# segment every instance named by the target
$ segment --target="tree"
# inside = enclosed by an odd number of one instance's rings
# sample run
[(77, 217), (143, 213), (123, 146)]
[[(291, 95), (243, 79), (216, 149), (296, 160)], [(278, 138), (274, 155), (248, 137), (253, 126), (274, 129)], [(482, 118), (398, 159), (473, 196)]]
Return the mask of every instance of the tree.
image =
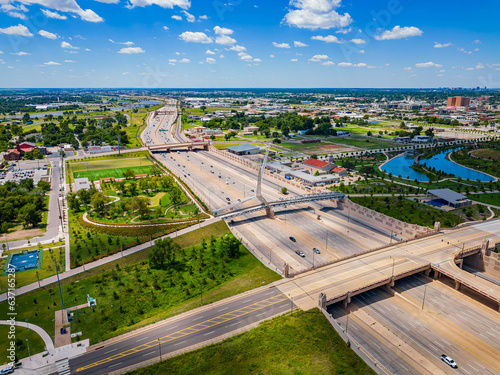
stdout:
[(181, 192), (178, 187), (174, 187), (170, 192), (170, 197), (172, 201), (174, 204), (175, 205), (179, 204), (181, 201)]
[(315, 171), (314, 176), (319, 176), (320, 174), (318, 170), (316, 170), (316, 173)]
[(155, 268), (159, 269), (171, 267), (175, 262), (175, 258), (174, 253), (181, 249), (178, 243), (174, 242), (171, 238), (167, 237), (167, 238), (156, 240), (154, 245), (148, 254), (148, 258), (149, 262), (151, 268)]
[(367, 136), (371, 136), (370, 137), (372, 136), (372, 132), (370, 131), (368, 131)]
[(50, 191), (51, 187), (51, 185), (48, 181), (40, 180), (37, 185), (37, 188), (46, 192)]
[(132, 169), (128, 169), (122, 173), (122, 174), (125, 179), (131, 179), (133, 178), (135, 174), (133, 170)]
[(149, 212), (149, 199), (145, 197), (134, 197), (131, 205), (133, 210), (138, 212), (140, 216), (144, 216), (148, 214)]
[(26, 228), (30, 226), (33, 227), (37, 226), (42, 220), (42, 216), (40, 211), (37, 210), (34, 204), (28, 204), (23, 207), (23, 208), (21, 212), (19, 213), (19, 217), (23, 224), (23, 227)]
[(25, 125), (28, 121), (29, 123), (30, 117), (29, 113), (25, 113), (22, 118), (22, 121)]
[(281, 193), (284, 195), (288, 194), (287, 193), (287, 189), (288, 188), (284, 187), (281, 189)]
[(92, 195), (91, 204), (94, 208), (94, 209), (97, 213), (101, 214), (104, 212), (105, 202), (106, 204), (105, 195), (101, 192), (96, 192), (96, 193)]

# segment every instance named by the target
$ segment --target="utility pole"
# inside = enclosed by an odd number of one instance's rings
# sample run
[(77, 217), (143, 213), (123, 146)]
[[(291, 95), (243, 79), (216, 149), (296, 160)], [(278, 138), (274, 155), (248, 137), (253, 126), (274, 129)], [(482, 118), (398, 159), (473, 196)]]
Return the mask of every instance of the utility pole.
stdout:
[(161, 346), (161, 342), (159, 338), (158, 337), (158, 341), (160, 356), (160, 362), (162, 361)]
[(391, 279), (395, 278), (394, 277), (394, 272), (395, 258), (393, 258), (391, 257), (393, 261), (392, 270), (392, 274)]
[(422, 311), (424, 307), (424, 305), (426, 294), (426, 289), (427, 285), (425, 285), (424, 288), (424, 294), (422, 304)]

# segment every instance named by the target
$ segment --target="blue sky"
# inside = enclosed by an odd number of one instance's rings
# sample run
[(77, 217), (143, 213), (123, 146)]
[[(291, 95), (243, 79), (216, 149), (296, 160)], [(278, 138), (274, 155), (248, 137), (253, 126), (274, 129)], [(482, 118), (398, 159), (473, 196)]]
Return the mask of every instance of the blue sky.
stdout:
[(380, 0), (206, 0), (0, 0), (0, 87), (127, 87), (154, 88), (325, 87), (474, 87), (479, 86), (500, 87), (500, 54), (497, 16), (500, 12), (500, 3), (492, 0), (478, 1)]

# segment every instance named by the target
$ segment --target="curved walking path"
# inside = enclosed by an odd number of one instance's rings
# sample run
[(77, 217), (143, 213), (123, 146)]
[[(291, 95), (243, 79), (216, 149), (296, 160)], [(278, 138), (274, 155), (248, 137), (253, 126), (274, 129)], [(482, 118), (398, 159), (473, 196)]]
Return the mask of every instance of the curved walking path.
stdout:
[[(27, 322), (17, 321), (15, 321), (15, 325), (18, 326), (30, 329), (34, 331), (41, 337), (45, 344), (46, 350), (50, 352), (53, 352), (55, 348), (51, 338), (50, 337), (45, 330), (38, 326)], [(0, 325), (11, 325), (11, 322), (7, 320), (0, 320)]]

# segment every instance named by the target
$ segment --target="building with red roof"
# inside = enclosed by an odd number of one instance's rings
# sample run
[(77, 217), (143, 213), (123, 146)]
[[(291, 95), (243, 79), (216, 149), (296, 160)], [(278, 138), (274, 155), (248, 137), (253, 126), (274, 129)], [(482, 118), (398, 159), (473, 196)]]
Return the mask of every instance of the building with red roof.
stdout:
[(336, 166), (335, 164), (330, 163), (313, 158), (311, 158), (302, 163), (302, 166), (312, 174), (313, 174), (317, 171), (320, 173), (328, 173), (332, 171)]

